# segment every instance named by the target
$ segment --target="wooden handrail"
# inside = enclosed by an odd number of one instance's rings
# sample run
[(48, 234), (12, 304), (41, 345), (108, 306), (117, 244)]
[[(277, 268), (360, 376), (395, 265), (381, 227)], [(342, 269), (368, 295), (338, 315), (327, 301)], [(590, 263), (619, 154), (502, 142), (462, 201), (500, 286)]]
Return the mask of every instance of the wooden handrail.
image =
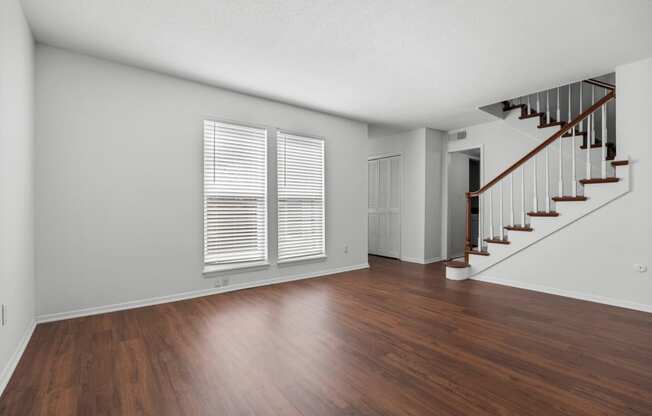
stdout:
[(532, 150), (477, 191), (468, 193), (468, 198), (477, 197), (492, 187), (501, 180), (517, 169), (552, 143), (559, 138), (569, 130), (573, 128), (591, 114), (597, 110), (603, 105), (615, 97), (615, 91), (611, 90), (609, 93), (588, 108), (550, 137)]

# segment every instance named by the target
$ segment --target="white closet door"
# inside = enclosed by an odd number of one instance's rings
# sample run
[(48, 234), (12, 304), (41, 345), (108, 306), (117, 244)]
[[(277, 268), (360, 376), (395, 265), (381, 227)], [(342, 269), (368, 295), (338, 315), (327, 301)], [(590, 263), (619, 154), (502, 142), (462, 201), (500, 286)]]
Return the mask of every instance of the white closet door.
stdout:
[(391, 257), (400, 257), (400, 186), (401, 160), (399, 156), (369, 161), (369, 253)]
[(380, 254), (387, 256), (388, 254), (389, 222), (388, 209), (390, 191), (391, 162), (386, 158), (379, 160), (379, 182), (378, 205), (378, 215), (379, 219), (378, 224), (379, 250)]

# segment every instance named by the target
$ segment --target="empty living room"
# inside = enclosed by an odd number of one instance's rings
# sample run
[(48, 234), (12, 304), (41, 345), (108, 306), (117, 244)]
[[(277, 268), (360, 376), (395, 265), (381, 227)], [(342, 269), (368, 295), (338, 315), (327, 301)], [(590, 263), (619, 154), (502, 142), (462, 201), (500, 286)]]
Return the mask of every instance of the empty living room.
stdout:
[(230, 415), (275, 416), (652, 416), (652, 203), (652, 0), (409, 0), (129, 0), (0, 0), (0, 416)]

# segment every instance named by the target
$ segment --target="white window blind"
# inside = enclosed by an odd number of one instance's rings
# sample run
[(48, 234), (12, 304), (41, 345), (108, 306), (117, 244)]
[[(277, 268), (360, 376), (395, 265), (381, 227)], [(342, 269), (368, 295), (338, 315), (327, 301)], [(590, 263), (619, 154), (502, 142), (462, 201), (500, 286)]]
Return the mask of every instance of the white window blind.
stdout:
[(204, 123), (204, 260), (206, 264), (223, 264), (264, 261), (267, 259), (267, 134), (264, 129), (207, 120)]
[(279, 132), (277, 144), (278, 168), (278, 254), (279, 260), (285, 260), (324, 255), (325, 251), (324, 176), (324, 140), (305, 137)]

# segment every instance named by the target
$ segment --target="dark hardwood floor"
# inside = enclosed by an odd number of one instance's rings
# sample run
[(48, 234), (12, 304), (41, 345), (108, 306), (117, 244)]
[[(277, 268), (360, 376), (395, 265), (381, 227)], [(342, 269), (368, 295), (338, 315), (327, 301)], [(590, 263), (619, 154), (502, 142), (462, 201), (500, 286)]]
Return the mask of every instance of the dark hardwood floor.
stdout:
[(473, 281), (453, 282), (444, 280), (441, 263), (424, 266), (371, 257), (371, 269), (241, 291), (139, 309), (39, 325), (4, 395), (0, 399), (0, 414), (5, 415), (385, 415), (591, 415), (652, 415), (652, 315), (633, 311)]

